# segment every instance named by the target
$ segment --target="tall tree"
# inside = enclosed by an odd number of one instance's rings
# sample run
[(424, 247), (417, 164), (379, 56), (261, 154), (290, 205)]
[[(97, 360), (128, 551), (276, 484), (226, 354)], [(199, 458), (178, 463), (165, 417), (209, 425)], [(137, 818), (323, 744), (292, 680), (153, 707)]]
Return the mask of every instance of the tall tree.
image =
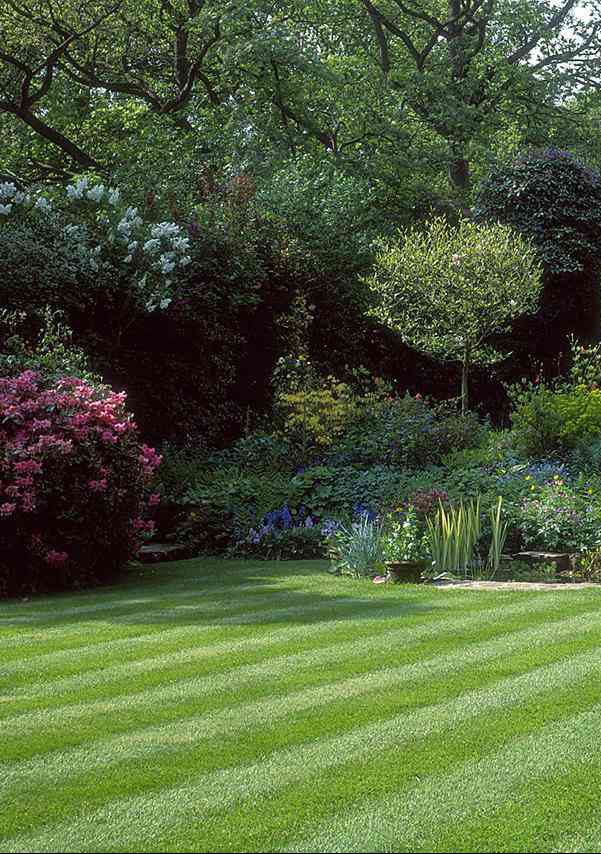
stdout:
[[(470, 152), (494, 127), (496, 114), (529, 99), (534, 107), (537, 100), (555, 100), (589, 69), (597, 72), (601, 25), (601, 11), (597, 0), (446, 0), (357, 0), (372, 25), (375, 54), (384, 79), (424, 124), (442, 138), (447, 145), (450, 181), (459, 192), (465, 194), (470, 188)], [(414, 70), (409, 80), (398, 81), (395, 71), (399, 62), (405, 63), (408, 58)]]

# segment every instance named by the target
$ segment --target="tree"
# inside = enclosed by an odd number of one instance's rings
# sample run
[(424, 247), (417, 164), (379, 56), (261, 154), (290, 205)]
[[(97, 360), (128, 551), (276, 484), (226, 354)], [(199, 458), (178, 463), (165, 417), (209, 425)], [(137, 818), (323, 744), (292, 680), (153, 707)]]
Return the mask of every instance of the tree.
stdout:
[(442, 360), (459, 360), (461, 364), (461, 390), (462, 412), (467, 410), (469, 402), (469, 374), (472, 364), (493, 364), (504, 357), (491, 344), (491, 337), (508, 330), (512, 318), (535, 310), (542, 286), (542, 270), (533, 247), (507, 225), (479, 225), (465, 218), (455, 227), (440, 217), (433, 219), (424, 230), (413, 228), (400, 231), (395, 241), (381, 241), (369, 283), (377, 300), (375, 316), (398, 332), (406, 344)]
[(190, 120), (191, 111), (201, 115), (203, 109), (217, 110), (229, 99), (239, 82), (239, 75), (231, 73), (224, 56), (242, 33), (248, 38), (248, 26), (261, 27), (253, 17), (254, 9), (235, 0), (218, 3), (212, 0), (54, 0), (4, 0), (0, 13), (0, 112), (14, 117), (61, 151), (81, 168), (100, 170), (108, 167), (45, 119), (57, 90), (68, 91), (62, 111), (68, 113), (80, 93), (101, 94), (105, 100), (130, 99), (133, 104), (142, 104), (154, 116), (167, 117), (186, 134), (199, 129)]
[[(601, 18), (597, 0), (440, 0), (355, 0), (364, 10), (372, 25), (377, 61), (387, 85), (397, 93), (401, 109), (411, 112), (447, 144), (450, 182), (463, 195), (470, 189), (470, 159), (475, 148), (484, 142), (494, 128), (498, 114), (527, 104), (536, 111), (542, 102), (549, 104), (571, 91), (576, 84), (598, 78), (598, 59)], [(408, 80), (405, 69), (408, 59), (414, 71)], [(578, 10), (590, 11), (590, 17), (577, 17)]]

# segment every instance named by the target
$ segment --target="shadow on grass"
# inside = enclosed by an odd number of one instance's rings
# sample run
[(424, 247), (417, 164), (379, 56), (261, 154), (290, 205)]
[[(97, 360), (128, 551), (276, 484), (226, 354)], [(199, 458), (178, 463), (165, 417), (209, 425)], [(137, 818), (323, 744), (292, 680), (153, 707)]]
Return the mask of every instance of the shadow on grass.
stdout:
[(416, 587), (376, 587), (367, 579), (340, 578), (327, 574), (327, 561), (247, 561), (204, 558), (145, 566), (132, 565), (120, 583), (77, 593), (63, 593), (19, 603), (15, 600), (0, 604), (0, 626), (44, 629), (83, 623), (135, 624), (142, 626), (161, 624), (174, 626), (195, 625), (199, 627), (286, 624), (312, 624), (332, 620), (394, 619), (404, 614), (446, 610), (442, 602), (436, 605), (423, 600), (428, 598)]

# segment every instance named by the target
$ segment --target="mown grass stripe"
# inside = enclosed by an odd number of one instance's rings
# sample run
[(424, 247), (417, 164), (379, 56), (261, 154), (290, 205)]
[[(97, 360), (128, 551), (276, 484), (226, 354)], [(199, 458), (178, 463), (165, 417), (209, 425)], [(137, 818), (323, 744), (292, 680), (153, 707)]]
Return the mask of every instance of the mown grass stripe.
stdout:
[(198, 589), (189, 586), (181, 592), (174, 591), (170, 588), (165, 589), (162, 594), (136, 598), (113, 597), (109, 600), (87, 605), (44, 611), (30, 612), (26, 614), (4, 615), (0, 612), (0, 629), (17, 627), (41, 622), (63, 620), (70, 617), (83, 618), (87, 615), (93, 615), (99, 612), (121, 610), (137, 612), (144, 605), (156, 605), (163, 600), (171, 602), (179, 600), (214, 599), (219, 600), (228, 596), (229, 602), (234, 598), (245, 599), (248, 595), (255, 596), (274, 595), (283, 591), (287, 593), (296, 592), (306, 592), (306, 585), (299, 583), (260, 585), (250, 582), (243, 585), (224, 585)]
[[(155, 703), (174, 703), (180, 700), (231, 692), (243, 685), (265, 683), (295, 671), (304, 671), (364, 657), (369, 643), (371, 648), (385, 652), (381, 633), (358, 646), (356, 639), (336, 644), (270, 658), (200, 677), (182, 678), (171, 684), (132, 693), (132, 684), (126, 668), (122, 673), (125, 682), (122, 694), (103, 699), (73, 704), (74, 688), (81, 687), (85, 677), (72, 677), (65, 688), (66, 702), (60, 702), (62, 693), (53, 691), (54, 683), (50, 682), (46, 690), (23, 695), (5, 695), (1, 706), (0, 733), (16, 737), (43, 727), (64, 726), (67, 721), (70, 725), (88, 716), (146, 707)], [(475, 630), (480, 626), (487, 626), (498, 612), (494, 609), (458, 618), (448, 617), (444, 620), (393, 630), (391, 644), (393, 651), (403, 639), (405, 649), (429, 638)], [(539, 609), (546, 611), (544, 597), (533, 603), (518, 603), (504, 609), (502, 616), (531, 615)], [(60, 704), (30, 711), (20, 706), (15, 710), (14, 704), (52, 699), (56, 694)], [(103, 671), (94, 671), (92, 675), (102, 681)]]
[[(221, 627), (236, 625), (250, 625), (263, 622), (267, 623), (323, 610), (344, 609), (349, 607), (366, 608), (377, 606), (378, 600), (373, 598), (343, 597), (332, 597), (326, 601), (324, 596), (319, 597), (319, 601), (279, 607), (274, 607), (277, 602), (295, 595), (295, 593), (270, 598), (264, 608), (249, 611), (247, 603), (241, 603), (233, 608), (234, 613), (222, 616), (224, 610), (216, 606), (209, 608), (204, 604), (191, 608), (186, 612), (164, 608), (159, 608), (141, 613), (133, 619), (127, 615), (110, 618), (110, 629), (124, 625), (137, 626), (148, 626), (154, 622), (161, 623), (168, 619), (185, 619), (197, 615), (211, 621), (206, 625), (199, 623), (195, 626), (198, 632), (216, 631)], [(65, 631), (64, 627), (59, 626), (30, 633), (26, 635), (21, 633), (1, 638), (2, 647), (16, 648), (63, 636)], [(91, 631), (98, 628), (98, 622), (87, 623), (82, 620), (76, 632), (71, 631), (70, 636), (89, 637)], [(99, 624), (106, 629), (106, 624)], [(400, 601), (397, 606), (402, 607)]]
[(508, 746), (489, 757), (467, 763), (457, 770), (441, 777), (431, 777), (410, 789), (373, 802), (362, 801), (340, 817), (331, 816), (315, 834), (281, 849), (291, 852), (435, 851), (441, 827), (456, 826), (476, 816), (481, 818), (488, 813), (492, 813), (520, 787), (553, 773), (561, 773), (586, 764), (600, 764), (601, 758), (596, 748), (601, 718), (601, 704), (589, 710), (543, 727), (540, 731), (511, 742)]
[[(44, 680), (51, 678), (52, 668), (76, 663), (79, 672), (88, 665), (103, 667), (106, 660), (115, 654), (120, 656), (140, 650), (140, 656), (145, 654), (145, 646), (151, 652), (164, 645), (189, 643), (193, 639), (198, 642), (199, 625), (191, 624), (174, 628), (162, 629), (117, 639), (101, 640), (83, 645), (41, 653), (24, 658), (16, 658), (0, 665), (0, 679), (22, 675), (43, 676)], [(312, 636), (350, 625), (348, 617), (321, 620), (310, 624), (298, 624), (275, 630), (271, 629), (264, 635), (248, 632), (231, 640), (216, 638), (214, 642), (200, 646), (196, 643), (196, 649), (209, 655), (224, 655), (243, 649), (281, 643), (298, 638), (310, 640)], [(362, 620), (355, 629), (360, 632), (364, 623), (372, 631), (381, 630), (382, 620), (403, 619), (408, 615), (396, 600), (380, 603), (370, 611), (369, 620)], [(330, 605), (323, 605), (329, 616), (331, 612)]]
[[(121, 638), (102, 640), (89, 644), (51, 651), (3, 662), (0, 671), (0, 678), (20, 674), (35, 673), (35, 667), (44, 675), (44, 679), (49, 678), (49, 669), (57, 663), (73, 661), (85, 666), (85, 659), (89, 657), (93, 663), (97, 661), (105, 662), (105, 656), (113, 652), (125, 652), (139, 645), (150, 644), (154, 646), (164, 641), (184, 641), (189, 637), (198, 638), (199, 626), (192, 624), (187, 626), (153, 631)], [(532, 599), (519, 597), (510, 600), (515, 605), (499, 605), (491, 609), (486, 609), (481, 612), (492, 620), (523, 611), (565, 611), (565, 607), (556, 599), (538, 596)], [(411, 604), (396, 598), (391, 601), (374, 601), (367, 621), (364, 617), (358, 627), (370, 623), (373, 630), (381, 630), (381, 625), (378, 621), (384, 618), (410, 619), (424, 617), (424, 612), (410, 613)], [(314, 624), (290, 626), (273, 633), (273, 643), (300, 635), (309, 637), (313, 634), (343, 625), (347, 625), (354, 615), (338, 619), (332, 619)], [(230, 642), (232, 651), (244, 643), (262, 645), (264, 637), (253, 635), (244, 635)], [(489, 600), (478, 601), (469, 596), (464, 602), (468, 606), (458, 613), (476, 614), (482, 610), (478, 605), (487, 605)], [(445, 619), (458, 611), (440, 607), (430, 608), (425, 604), (424, 609), (429, 617), (444, 613)], [(208, 650), (214, 647), (216, 653), (228, 653), (228, 642), (219, 638), (214, 643), (206, 644), (202, 648)], [(581, 605), (592, 606), (586, 598), (572, 600), (571, 604), (577, 607)], [(329, 602), (318, 609), (307, 606), (309, 613), (323, 609), (331, 614), (331, 606)], [(273, 608), (264, 612), (267, 617), (273, 613)], [(200, 628), (213, 628), (209, 625)]]
[(448, 676), (522, 650), (547, 645), (550, 630), (556, 642), (599, 628), (598, 615), (583, 615), (559, 620), (554, 624), (518, 630), (486, 642), (460, 649), (453, 653), (396, 667), (390, 667), (280, 696), (271, 696), (265, 699), (174, 721), (166, 725), (135, 730), (113, 738), (92, 742), (86, 747), (54, 752), (25, 761), (0, 763), (0, 796), (5, 796), (15, 785), (24, 786), (45, 783), (50, 785), (80, 774), (116, 763), (129, 762), (194, 745), (213, 738), (223, 739), (255, 726), (268, 726), (297, 712), (320, 707), (344, 697), (348, 700), (379, 690), (400, 687), (409, 680), (419, 683), (437, 677)]
[[(235, 615), (239, 611), (252, 611), (253, 607), (258, 610), (272, 605), (289, 608), (285, 603), (291, 599), (304, 598), (306, 605), (317, 605), (326, 597), (332, 605), (337, 602), (358, 601), (352, 597), (327, 597), (323, 593), (284, 588), (277, 591), (254, 591), (241, 596), (230, 596), (223, 602), (219, 600), (196, 601), (204, 597), (191, 595), (187, 598), (192, 601), (185, 604), (173, 605), (167, 603), (161, 604), (155, 602), (156, 607), (146, 610), (126, 608), (123, 613), (118, 605), (111, 611), (110, 624), (129, 623), (143, 623), (151, 622), (156, 618), (160, 620), (198, 615), (219, 616), (224, 612), (231, 612)], [(73, 623), (67, 621), (62, 624), (48, 626), (40, 625), (38, 628), (44, 631), (62, 631)], [(74, 622), (82, 627), (93, 625), (97, 620), (78, 619)], [(373, 602), (373, 599), (366, 597), (358, 600), (362, 602)], [(18, 624), (7, 628), (21, 628)]]
[(58, 608), (87, 607), (84, 603), (98, 600), (119, 602), (126, 596), (162, 597), (181, 593), (185, 595), (196, 585), (209, 593), (213, 590), (238, 590), (248, 585), (255, 589), (275, 584), (279, 590), (289, 585), (300, 584), (304, 590), (312, 588), (323, 590), (323, 577), (328, 565), (326, 561), (294, 561), (294, 573), (274, 572), (274, 562), (215, 558), (199, 559), (193, 558), (166, 564), (139, 566), (136, 578), (130, 574), (115, 584), (73, 592), (56, 593), (40, 596), (3, 600), (0, 604), (0, 616), (20, 615), (28, 613), (53, 614)]
[[(124, 679), (130, 682), (137, 675), (168, 669), (181, 664), (201, 661), (209, 657), (207, 648), (196, 645), (161, 655), (148, 657), (138, 660), (64, 677), (53, 678), (46, 673), (41, 682), (12, 689), (11, 694), (15, 697), (34, 697), (38, 699), (91, 686), (96, 687)], [(464, 630), (468, 619), (467, 627), (478, 627), (483, 621), (490, 624), (490, 612), (481, 611), (470, 617), (454, 618), (449, 615), (433, 624), (428, 624), (417, 627), (411, 625), (382, 631), (381, 626), (372, 637), (361, 637), (361, 655), (378, 648), (383, 654), (394, 651), (397, 644), (408, 639), (412, 644), (432, 636), (432, 632), (437, 630), (443, 635)], [(335, 641), (319, 650), (320, 659), (316, 663), (339, 660), (341, 656), (357, 656), (357, 637), (347, 641)], [(530, 617), (537, 608), (517, 602), (513, 608), (508, 607), (503, 610), (504, 618), (526, 612)], [(273, 660), (276, 668), (280, 660), (292, 667), (305, 656), (310, 659), (312, 651), (304, 651), (292, 656), (279, 656)], [(234, 648), (247, 649), (247, 644), (231, 643), (228, 649), (221, 645), (221, 653), (231, 654)], [(302, 634), (304, 642), (308, 640), (308, 631)], [(538, 606), (545, 609), (545, 603), (541, 600)]]
[[(82, 851), (102, 849), (126, 849), (132, 840), (150, 839), (183, 821), (190, 823), (200, 822), (211, 812), (250, 798), (263, 796), (332, 768), (366, 760), (415, 739), (423, 739), (445, 728), (452, 728), (490, 710), (524, 703), (537, 694), (574, 685), (596, 674), (601, 667), (601, 648), (498, 682), (492, 687), (463, 694), (451, 701), (356, 729), (341, 736), (318, 740), (273, 754), (263, 761), (248, 766), (235, 766), (205, 775), (189, 783), (147, 795), (112, 800), (103, 807), (80, 815), (36, 833), (20, 835), (0, 844), (0, 851)], [(387, 808), (401, 809), (406, 802), (432, 821), (438, 817), (441, 802), (451, 818), (455, 818), (452, 806), (462, 806), (453, 788), (466, 781), (470, 788), (470, 802), (479, 795), (480, 779), (476, 782), (469, 776), (487, 772), (492, 789), (497, 781), (498, 767), (519, 779), (524, 769), (516, 769), (515, 762), (523, 760), (530, 774), (536, 773), (540, 754), (544, 754), (546, 772), (566, 761), (578, 761), (579, 751), (592, 744), (593, 732), (601, 723), (601, 705), (576, 718), (582, 729), (574, 736), (572, 719), (523, 741), (480, 763), (467, 774), (464, 768), (437, 791), (437, 781), (428, 781), (428, 787), (435, 789), (425, 805), (423, 795), (414, 799), (391, 798)], [(362, 805), (356, 813), (333, 822), (306, 842), (285, 849), (297, 851), (377, 850), (372, 847), (352, 847), (369, 839), (369, 846), (374, 844), (369, 832), (377, 834), (378, 820), (389, 833), (394, 821), (395, 834), (399, 824), (378, 804), (369, 804), (369, 823), (362, 825)], [(344, 847), (337, 847), (340, 833), (344, 839)], [(378, 850), (382, 850), (381, 835), (377, 839)], [(415, 835), (423, 832), (417, 828), (409, 831)], [(361, 841), (357, 844), (353, 834), (359, 834)], [(408, 821), (415, 821), (409, 808)], [(445, 805), (444, 796), (451, 798)]]

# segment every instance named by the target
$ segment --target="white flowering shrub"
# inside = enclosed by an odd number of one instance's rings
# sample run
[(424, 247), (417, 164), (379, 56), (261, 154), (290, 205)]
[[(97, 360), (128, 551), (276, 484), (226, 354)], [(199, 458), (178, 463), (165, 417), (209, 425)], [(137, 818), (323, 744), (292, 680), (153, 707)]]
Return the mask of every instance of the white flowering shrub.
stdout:
[(156, 224), (144, 221), (137, 208), (125, 205), (119, 189), (91, 182), (86, 176), (67, 186), (65, 193), (24, 192), (11, 182), (0, 183), (0, 225), (39, 218), (55, 222), (74, 219), (62, 227), (66, 240), (79, 246), (80, 253), (92, 272), (101, 273), (104, 263), (110, 263), (120, 271), (122, 281), (128, 283), (136, 303), (146, 311), (165, 310), (171, 303), (177, 277), (191, 262), (190, 241), (177, 223), (167, 222)]

